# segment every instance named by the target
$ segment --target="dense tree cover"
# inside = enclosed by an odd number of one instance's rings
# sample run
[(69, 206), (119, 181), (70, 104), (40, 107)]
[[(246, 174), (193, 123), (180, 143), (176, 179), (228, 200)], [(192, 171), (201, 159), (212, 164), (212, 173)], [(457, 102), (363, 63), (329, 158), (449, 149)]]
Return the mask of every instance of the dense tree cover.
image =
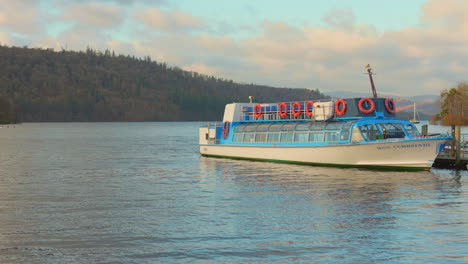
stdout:
[(468, 83), (461, 82), (457, 84), (457, 87), (442, 91), (440, 95), (439, 103), (441, 111), (440, 114), (434, 116), (432, 120), (440, 122), (441, 125), (452, 125), (468, 126)]
[(15, 107), (12, 101), (8, 98), (0, 95), (0, 124), (10, 124), (17, 123), (17, 116)]
[(247, 102), (249, 95), (255, 96), (256, 101), (267, 102), (318, 99), (327, 97), (317, 90), (280, 88), (249, 84), (240, 84), (232, 81), (182, 70), (176, 67), (168, 67), (166, 63), (153, 61), (150, 57), (140, 58), (118, 55), (111, 51), (99, 52), (89, 49), (79, 52), (63, 50), (59, 52), (49, 49), (36, 49), (0, 46), (0, 95), (13, 104), (19, 119), (24, 122), (35, 121), (180, 121), (203, 120), (221, 120), (225, 103), (236, 102)]

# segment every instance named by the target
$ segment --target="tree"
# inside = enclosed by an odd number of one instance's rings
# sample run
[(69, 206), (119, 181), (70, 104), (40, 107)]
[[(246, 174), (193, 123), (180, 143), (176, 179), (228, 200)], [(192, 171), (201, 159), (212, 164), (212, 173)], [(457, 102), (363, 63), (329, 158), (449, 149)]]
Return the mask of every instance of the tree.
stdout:
[(441, 111), (439, 115), (435, 116), (434, 120), (439, 122), (442, 125), (455, 125), (464, 126), (468, 125), (468, 83), (460, 82), (456, 88), (451, 88), (450, 90), (446, 90), (441, 93), (440, 98)]
[[(440, 95), (440, 99), (439, 102), (441, 111), (440, 114), (433, 116), (432, 123), (438, 122), (440, 125), (451, 126), (452, 135), (456, 140), (459, 144), (460, 138), (460, 126), (468, 126), (468, 83), (464, 82), (459, 82), (457, 87), (442, 91)], [(453, 142), (452, 147), (451, 156), (453, 156), (455, 148), (455, 142)], [(459, 147), (457, 147), (457, 157), (457, 161), (459, 158)]]

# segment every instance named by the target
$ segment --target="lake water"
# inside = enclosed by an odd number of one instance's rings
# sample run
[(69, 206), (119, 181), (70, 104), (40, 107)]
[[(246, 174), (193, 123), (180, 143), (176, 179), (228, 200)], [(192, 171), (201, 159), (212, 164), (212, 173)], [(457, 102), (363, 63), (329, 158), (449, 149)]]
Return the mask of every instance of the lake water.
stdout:
[(429, 172), (391, 172), (330, 168), (205, 158), (198, 155), (198, 123), (28, 123), (0, 130), (0, 263), (468, 263), (468, 173), (445, 170), (433, 170)]

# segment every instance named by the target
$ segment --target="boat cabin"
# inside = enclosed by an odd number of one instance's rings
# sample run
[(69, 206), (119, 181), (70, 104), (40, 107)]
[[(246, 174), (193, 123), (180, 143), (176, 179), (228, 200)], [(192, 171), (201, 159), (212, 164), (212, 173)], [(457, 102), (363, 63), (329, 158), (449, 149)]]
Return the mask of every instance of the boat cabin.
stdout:
[(409, 121), (395, 119), (395, 106), (392, 99), (384, 98), (352, 98), (335, 100), (261, 104), (234, 103), (226, 105), (222, 126), (217, 125), (205, 127), (205, 138), (200, 136), (200, 143), (210, 144), (255, 145), (318, 145), (343, 144), (407, 138), (420, 137), (419, 130)]

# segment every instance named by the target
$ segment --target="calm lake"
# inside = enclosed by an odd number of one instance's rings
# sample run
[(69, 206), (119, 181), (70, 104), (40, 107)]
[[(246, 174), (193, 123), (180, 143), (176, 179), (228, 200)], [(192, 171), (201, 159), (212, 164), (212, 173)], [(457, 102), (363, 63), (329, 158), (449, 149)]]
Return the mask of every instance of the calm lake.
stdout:
[(28, 123), (0, 129), (0, 263), (468, 263), (468, 171), (433, 170), (429, 172), (393, 172), (330, 168), (207, 158), (198, 155), (198, 122), (155, 123)]

